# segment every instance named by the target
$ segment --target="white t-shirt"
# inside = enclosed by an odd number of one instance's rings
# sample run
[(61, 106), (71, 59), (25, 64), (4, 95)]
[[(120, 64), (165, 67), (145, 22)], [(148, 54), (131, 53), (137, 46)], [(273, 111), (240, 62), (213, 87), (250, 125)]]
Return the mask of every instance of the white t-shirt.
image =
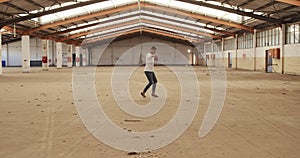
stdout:
[(147, 53), (146, 56), (146, 64), (144, 70), (144, 71), (148, 71), (153, 72), (154, 70), (154, 64), (155, 62), (154, 55), (150, 54), (152, 53)]

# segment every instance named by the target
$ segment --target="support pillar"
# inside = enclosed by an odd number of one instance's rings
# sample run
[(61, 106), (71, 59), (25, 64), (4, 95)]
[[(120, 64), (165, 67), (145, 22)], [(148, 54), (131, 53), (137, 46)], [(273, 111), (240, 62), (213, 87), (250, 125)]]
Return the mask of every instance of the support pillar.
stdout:
[(49, 67), (49, 59), (48, 61), (49, 53), (49, 41), (44, 39), (42, 39), (42, 70), (44, 71), (48, 71)]
[(286, 39), (286, 25), (284, 24), (282, 24), (280, 32), (280, 37), (279, 41), (280, 45), (280, 55), (281, 69), (281, 73), (284, 74), (285, 72), (285, 61), (284, 63), (285, 54), (284, 56), (285, 52), (284, 47)]
[(62, 68), (62, 42), (56, 42), (56, 55), (57, 65), (56, 63), (57, 67), (58, 68)]
[[(221, 41), (221, 50), (222, 58), (221, 62), (222, 60), (222, 65), (221, 66), (225, 68), (229, 68), (228, 65), (229, 65), (228, 63), (226, 67), (225, 64), (226, 60), (225, 62), (224, 48), (224, 39), (222, 36)], [(228, 61), (228, 60), (227, 59), (227, 61)]]
[(91, 58), (92, 60), (91, 52), (91, 48), (88, 48), (88, 66), (91, 66), (92, 65)]
[(29, 72), (30, 70), (30, 39), (29, 35), (23, 35), (22, 38), (22, 43), (21, 41), (22, 47), (21, 45), (22, 50), (21, 48), (22, 52), (22, 71), (25, 72)]
[(203, 57), (204, 59), (204, 66), (207, 66), (207, 58), (206, 54), (207, 56), (206, 51), (206, 44), (204, 42), (203, 47), (204, 45), (203, 50), (204, 54), (203, 52), (204, 56)]
[(257, 56), (256, 53), (256, 40), (257, 42), (256, 38), (257, 34), (257, 30), (255, 29), (254, 28), (253, 39), (253, 47), (254, 61), (254, 71), (256, 71)]
[(236, 60), (236, 64), (235, 62), (236, 66), (236, 71), (238, 68), (238, 50), (237, 52), (238, 48), (238, 34), (236, 34), (235, 37), (235, 46)]
[(0, 75), (4, 74), (3, 73), (2, 68), (2, 37), (1, 33), (2, 33), (0, 28), (0, 63), (1, 61), (0, 68)]
[(87, 50), (85, 49), (83, 49), (82, 54), (82, 66), (86, 66), (87, 64)]
[(72, 55), (73, 49), (72, 51), (73, 47), (72, 45), (67, 45), (67, 67), (72, 67)]
[(76, 62), (76, 67), (79, 67), (80, 65), (80, 47), (79, 46), (75, 46)]
[[(214, 50), (214, 44), (215, 44), (213, 40), (211, 42), (211, 55), (210, 62), (209, 62), (211, 67), (212, 67), (216, 66), (214, 64), (215, 59)], [(214, 57), (214, 58), (213, 59), (213, 57)]]

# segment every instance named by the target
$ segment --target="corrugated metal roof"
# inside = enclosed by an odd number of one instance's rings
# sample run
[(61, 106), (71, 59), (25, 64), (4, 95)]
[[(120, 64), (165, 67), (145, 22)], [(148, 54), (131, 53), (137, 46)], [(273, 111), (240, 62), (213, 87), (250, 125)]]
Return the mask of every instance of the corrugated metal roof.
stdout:
[[(133, 13), (137, 11), (144, 11), (155, 16), (164, 23), (172, 23), (168, 20), (175, 20), (179, 22), (178, 27), (183, 28), (188, 28), (180, 24), (181, 21), (191, 25), (199, 25), (200, 30), (196, 30), (189, 26), (190, 31), (200, 31), (219, 36), (229, 36), (221, 32), (226, 31), (230, 34), (241, 30), (241, 28), (226, 25), (214, 20), (209, 20), (201, 18), (194, 18), (189, 15), (195, 14), (236, 24), (244, 25), (248, 27), (257, 28), (275, 25), (264, 20), (252, 18), (246, 15), (254, 14), (266, 18), (273, 18), (284, 23), (299, 21), (300, 7), (293, 5), (272, 0), (273, 1), (259, 0), (220, 0), (212, 1), (200, 0), (196, 1), (172, 0), (165, 1), (157, 0), (124, 0), (120, 1), (114, 0), (108, 0), (106, 1), (96, 1), (89, 5), (84, 5), (75, 8), (33, 18), (19, 22), (9, 24), (8, 26), (25, 31), (30, 31), (30, 30), (41, 26), (91, 14), (98, 12), (110, 10), (131, 4), (144, 3), (148, 3), (154, 5), (153, 7), (140, 7), (141, 10), (137, 7), (130, 9), (93, 16), (85, 19), (53, 26), (49, 28), (41, 29), (34, 32), (42, 36), (47, 36), (53, 33), (57, 32), (56, 37), (64, 37), (93, 29), (93, 27), (84, 27), (84, 25), (88, 26), (94, 23), (99, 24), (99, 26), (108, 19), (127, 13)], [(84, 4), (81, 2), (88, 2), (88, 0), (11, 0), (7, 2), (0, 3), (0, 17), (2, 22), (32, 15), (57, 8), (61, 8), (75, 4)], [(197, 2), (201, 2), (205, 4), (211, 4), (232, 10), (229, 11), (197, 5)], [(17, 38), (5, 33), (3, 36), (3, 43), (8, 42)], [(171, 12), (166, 10), (161, 7), (177, 10), (178, 12)], [(236, 11), (243, 11), (244, 15), (237, 14)], [(183, 32), (179, 30), (171, 30), (181, 34)], [(65, 30), (74, 30), (67, 33)], [(170, 28), (163, 28), (166, 30), (170, 30)], [(204, 38), (204, 36), (199, 36), (199, 38)], [(138, 14), (133, 16), (141, 16)], [(78, 28), (76, 32), (74, 28)], [(168, 16), (172, 19), (167, 19)], [(161, 27), (156, 29), (163, 29)], [(116, 18), (115, 20), (121, 20)], [(64, 32), (61, 34), (58, 32)]]

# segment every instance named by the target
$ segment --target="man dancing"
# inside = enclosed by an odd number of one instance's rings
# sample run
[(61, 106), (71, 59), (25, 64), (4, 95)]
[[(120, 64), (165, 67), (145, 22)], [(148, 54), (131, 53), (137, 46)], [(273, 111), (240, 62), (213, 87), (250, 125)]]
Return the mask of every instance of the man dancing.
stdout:
[(152, 94), (150, 94), (154, 97), (158, 97), (155, 92), (156, 89), (157, 79), (154, 72), (154, 65), (155, 61), (158, 61), (158, 56), (154, 53), (156, 53), (156, 47), (153, 46), (151, 49), (150, 53), (147, 53), (146, 56), (146, 64), (144, 70), (144, 72), (148, 80), (148, 84), (146, 85), (144, 89), (141, 93), (141, 94), (145, 99), (146, 95), (145, 94), (152, 84)]

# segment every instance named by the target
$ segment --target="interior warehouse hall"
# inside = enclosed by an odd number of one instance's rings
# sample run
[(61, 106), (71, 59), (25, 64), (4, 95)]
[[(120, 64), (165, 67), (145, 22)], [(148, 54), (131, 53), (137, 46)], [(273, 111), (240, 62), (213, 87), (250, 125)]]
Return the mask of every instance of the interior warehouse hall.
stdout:
[(0, 158), (14, 158), (29, 157), (33, 158), (102, 157), (138, 158), (155, 157), (180, 158), (184, 157), (197, 158), (234, 158), (247, 157), (270, 158), (298, 158), (300, 154), (300, 98), (300, 0), (295, 0), (0, 0), (0, 134)]

